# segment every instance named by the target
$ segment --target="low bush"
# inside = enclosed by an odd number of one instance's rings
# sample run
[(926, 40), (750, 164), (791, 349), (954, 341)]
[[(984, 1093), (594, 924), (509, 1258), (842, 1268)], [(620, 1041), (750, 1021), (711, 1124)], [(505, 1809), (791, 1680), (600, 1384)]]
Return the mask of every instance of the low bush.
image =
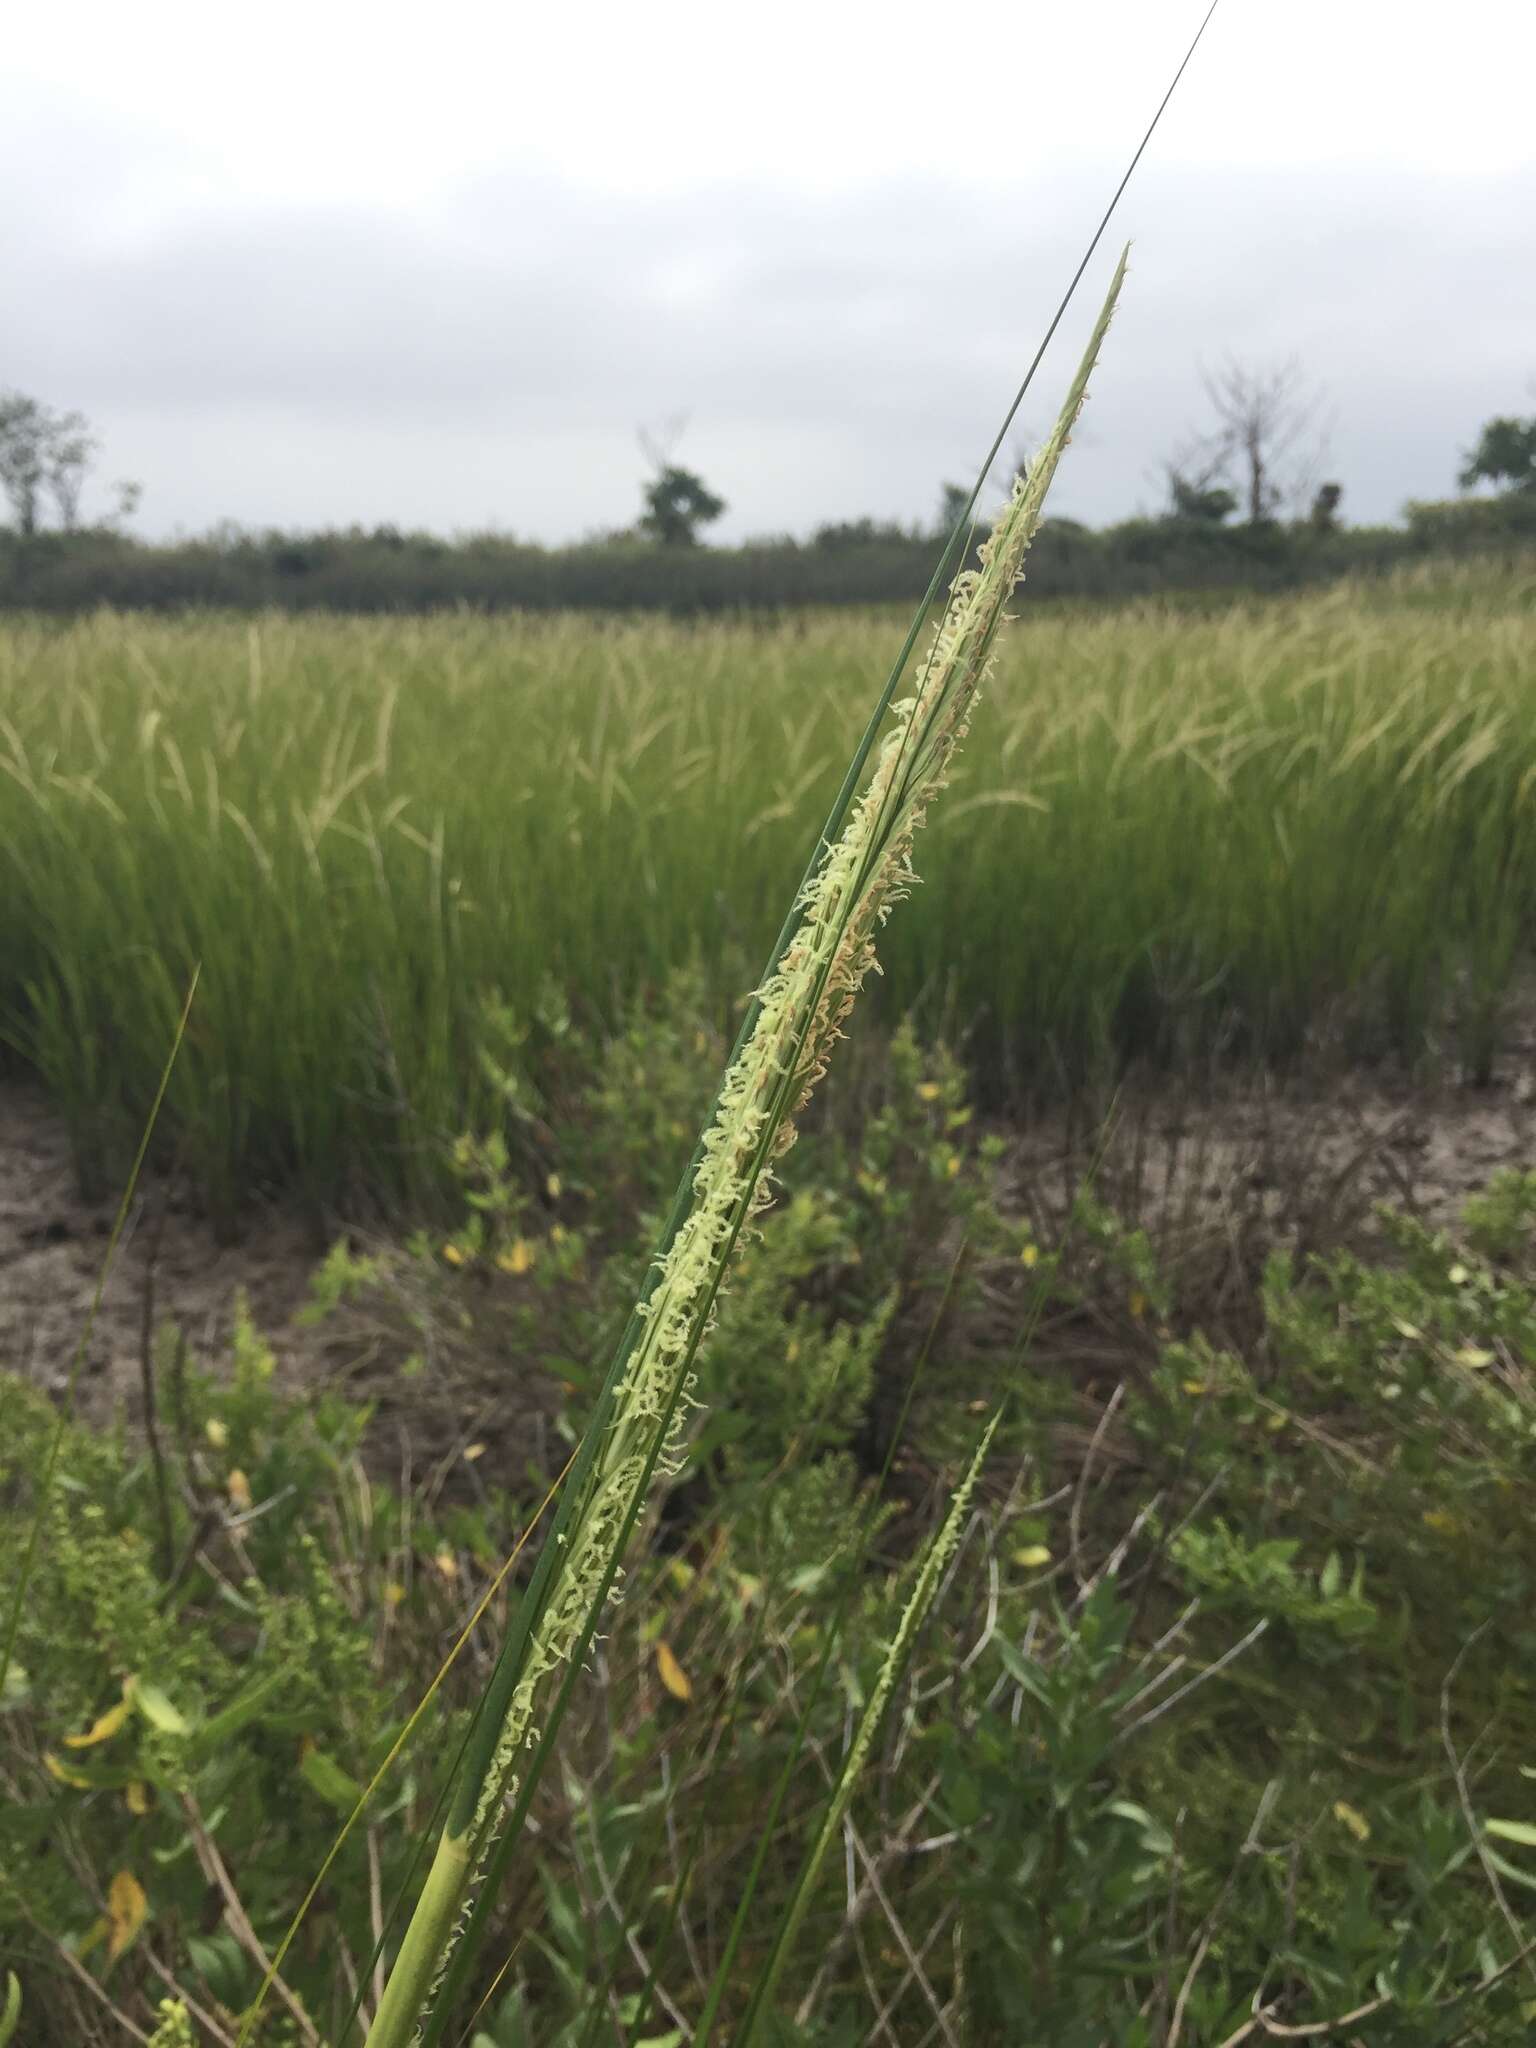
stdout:
[[(1389, 1214), (1375, 1250), (1269, 1260), (1253, 1345), (1240, 1354), (1203, 1338), (1184, 1269), (1089, 1190), (1046, 1231), (1008, 1198), (1000, 1135), (979, 1125), (955, 1062), (906, 1035), (846, 1112), (811, 1129), (785, 1196), (725, 1302), (712, 1350), (711, 1412), (579, 1691), (479, 1978), (478, 2048), (690, 2039), (781, 1777), (788, 1775), (736, 1971), (749, 1983), (792, 1883), (801, 1843), (881, 1664), (920, 1549), (957, 1476), (978, 1386), (1013, 1400), (944, 1590), (811, 1904), (767, 2039), (821, 2045), (863, 2040), (878, 2011), (896, 2038), (1200, 2048), (1357, 2013), (1346, 2038), (1398, 2047), (1528, 2038), (1535, 1836), (1529, 1733), (1536, 1702), (1536, 1182), (1505, 1176), (1447, 1233)], [(217, 1374), (193, 1369), (168, 1329), (158, 1343), (159, 1459), (138, 1428), (68, 1429), (0, 1724), (0, 1948), (20, 1976), (27, 2043), (230, 2042), (362, 1787), (383, 1771), (372, 1801), (325, 1871), (252, 2039), (345, 2048), (375, 1999), (374, 1946), (398, 1901), (523, 1573), (515, 1564), (422, 1725), (407, 1719), (527, 1526), (595, 1391), (569, 1376), (619, 1302), (657, 1190), (643, 1174), (588, 1180), (583, 1161), (618, 1156), (634, 1061), (685, 1117), (717, 1050), (675, 999), (614, 1044), (610, 1077), (524, 1151), (482, 1135), (456, 1147), (463, 1229), (332, 1254), (313, 1290), (347, 1368), (353, 1329), (390, 1332), (365, 1393), (283, 1389), (248, 1318)], [(54, 1412), (16, 1378), (0, 1381), (0, 1549), (14, 1575)], [(489, 1411), (468, 1395), (470, 1361), (515, 1329), (519, 1379)], [(1065, 1334), (1085, 1321), (1124, 1333), (1085, 1382)], [(409, 1493), (388, 1481), (413, 1418), (426, 1427)], [(535, 1384), (551, 1396), (543, 1462), (522, 1427)]]

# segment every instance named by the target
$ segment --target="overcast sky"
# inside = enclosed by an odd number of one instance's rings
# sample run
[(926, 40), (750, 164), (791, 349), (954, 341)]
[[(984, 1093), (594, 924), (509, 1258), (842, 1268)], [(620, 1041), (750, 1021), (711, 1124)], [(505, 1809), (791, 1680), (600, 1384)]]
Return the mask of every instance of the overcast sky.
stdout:
[[(931, 516), (944, 477), (969, 479), (1105, 202), (1204, 9), (1185, 0), (973, 0), (952, 9), (867, 0), (551, 5), (270, 0), (237, 10), (175, 0), (13, 9), (0, 97), (0, 383), (88, 413), (104, 443), (101, 474), (144, 483), (139, 531), (371, 522), (567, 538), (632, 519), (645, 466), (636, 431), (686, 419), (673, 448), (730, 502), (719, 537), (808, 529), (825, 518)], [(1536, 409), (1536, 3), (1523, 0), (1223, 0), (1023, 414), (1040, 432), (1125, 236), (1133, 269), (1085, 425), (1056, 486), (1054, 509), (1098, 522), (1158, 503), (1160, 460), (1204, 417), (1200, 367), (1300, 357), (1332, 423), (1328, 464), (1356, 521), (1394, 517), (1406, 498), (1450, 493), (1459, 457), (1488, 413)]]

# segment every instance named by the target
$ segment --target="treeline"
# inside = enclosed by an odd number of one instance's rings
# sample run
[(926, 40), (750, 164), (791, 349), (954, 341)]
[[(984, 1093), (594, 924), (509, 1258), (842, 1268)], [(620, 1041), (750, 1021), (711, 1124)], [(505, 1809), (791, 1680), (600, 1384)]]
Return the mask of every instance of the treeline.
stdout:
[[(382, 527), (308, 533), (252, 532), (231, 528), (169, 545), (146, 544), (108, 528), (0, 534), (0, 608), (66, 615), (102, 607), (163, 612), (197, 609), (415, 613), (440, 610), (658, 610), (681, 614), (765, 611), (808, 605), (911, 604), (925, 590), (942, 543), (931, 533), (865, 521), (819, 529), (809, 540), (769, 539), (734, 547), (672, 546), (631, 535), (554, 549), (491, 533), (450, 539)], [(1120, 599), (1170, 593), (1277, 591), (1392, 567), (1429, 554), (1486, 552), (1536, 545), (1536, 495), (1516, 491), (1497, 498), (1410, 504), (1402, 527), (1349, 528), (1272, 521), (1235, 525), (1172, 514), (1093, 529), (1062, 518), (1044, 523), (1031, 556), (1028, 583), (1035, 598)]]

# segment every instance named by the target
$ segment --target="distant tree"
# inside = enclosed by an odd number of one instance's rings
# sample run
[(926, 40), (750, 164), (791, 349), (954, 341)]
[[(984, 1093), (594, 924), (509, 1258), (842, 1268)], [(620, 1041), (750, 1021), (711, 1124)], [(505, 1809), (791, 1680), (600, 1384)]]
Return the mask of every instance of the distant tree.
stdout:
[(116, 528), (124, 526), (133, 518), (143, 499), (143, 487), (140, 482), (130, 479), (119, 479), (112, 485), (115, 501), (109, 524)]
[(875, 546), (907, 546), (927, 538), (918, 529), (908, 530), (895, 521), (882, 521), (866, 516), (857, 520), (826, 523), (813, 531), (811, 545), (828, 553)]
[(1343, 494), (1343, 488), (1339, 483), (1330, 481), (1321, 484), (1314, 495), (1308, 516), (1308, 522), (1314, 531), (1321, 533), (1337, 531), (1339, 525), (1338, 510)]
[(1288, 504), (1298, 512), (1306, 504), (1322, 454), (1324, 437), (1317, 426), (1321, 395), (1308, 391), (1298, 359), (1292, 358), (1274, 368), (1260, 369), (1231, 360), (1218, 372), (1204, 375), (1205, 391), (1216, 415), (1216, 427), (1193, 441), (1170, 467), (1170, 477), (1186, 478), (1193, 470), (1197, 489), (1205, 494), (1220, 484), (1237, 492), (1233, 509), (1240, 503), (1251, 526), (1271, 522)]
[(78, 524), (80, 498), (99, 445), (90, 431), (85, 417), (76, 411), (53, 417), (46, 454), (46, 486), (53, 499), (61, 528), (72, 532)]
[(966, 510), (972, 494), (968, 487), (947, 481), (941, 485), (941, 494), (937, 517), (937, 534), (942, 539), (947, 539)]
[(28, 539), (37, 531), (41, 493), (47, 474), (48, 434), (48, 413), (36, 400), (17, 392), (0, 393), (0, 486), (10, 503), (19, 532)]
[(698, 474), (675, 463), (672, 455), (687, 426), (687, 415), (677, 413), (655, 430), (641, 428), (639, 442), (655, 473), (643, 491), (644, 510), (636, 528), (640, 534), (665, 546), (695, 546), (698, 541), (698, 528), (719, 518), (727, 508), (725, 502), (710, 491)]
[(21, 536), (29, 539), (38, 531), (44, 494), (51, 498), (61, 527), (72, 531), (78, 522), (80, 500), (98, 445), (85, 418), (78, 412), (55, 413), (35, 399), (18, 392), (0, 393), (0, 487), (8, 498)]
[(1486, 421), (1476, 446), (1467, 457), (1458, 479), (1463, 488), (1471, 488), (1480, 482), (1488, 482), (1514, 492), (1536, 493), (1536, 416), (1525, 420), (1502, 416)]
[(1235, 509), (1238, 501), (1234, 491), (1215, 482), (1210, 474), (1192, 477), (1171, 466), (1168, 471), (1170, 517), (1176, 520), (1205, 525), (1221, 525)]
[(643, 494), (645, 510), (639, 522), (639, 531), (665, 546), (696, 546), (699, 527), (718, 519), (727, 508), (724, 501), (711, 492), (695, 472), (667, 463), (646, 486)]

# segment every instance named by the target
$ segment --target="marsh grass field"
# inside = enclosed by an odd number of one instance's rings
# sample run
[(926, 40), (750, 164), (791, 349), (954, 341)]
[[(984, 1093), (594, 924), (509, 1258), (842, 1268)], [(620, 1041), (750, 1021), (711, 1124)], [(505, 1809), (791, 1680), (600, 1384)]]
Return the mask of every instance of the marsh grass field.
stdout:
[[(883, 974), (784, 1166), (782, 1195), (692, 1322), (626, 1318), (758, 972), (902, 628), (879, 612), (743, 620), (136, 618), (0, 622), (0, 1023), (8, 1078), (69, 1154), (104, 1230), (198, 975), (131, 1227), (133, 1293), (112, 1305), (112, 1413), (60, 1420), (47, 1371), (0, 1371), (0, 1563), (26, 1591), (0, 1709), (0, 2041), (46, 2048), (347, 2048), (405, 2041), (424, 1996), (432, 2038), (509, 2048), (1227, 2048), (1297, 2037), (1385, 2048), (1517, 2048), (1536, 2019), (1531, 1728), (1536, 1684), (1536, 1173), (1521, 1152), (1536, 898), (1536, 562), (1435, 564), (1310, 595), (1200, 607), (1036, 608), (1025, 595), (881, 952)], [(502, 1884), (466, 1892), (464, 1849), (487, 1824), (458, 1756), (498, 1726), (544, 1759), (526, 1700), (481, 1714), (578, 1518), (521, 1552), (571, 1464), (556, 1516), (646, 1479), (670, 1442), (618, 1602), (566, 1621), (558, 1749), (536, 1790), (482, 1795), (519, 1843)], [(274, 1213), (329, 1233), (300, 1313), (309, 1363), (288, 1373), (245, 1302), (189, 1346), (168, 1269)], [(1498, 1175), (1417, 1192), (1380, 1162), (1402, 1116), (1341, 1137), (1340, 1081), (1506, 1124)], [(702, 1417), (687, 1443), (632, 1393), (653, 1327)], [(731, 1090), (748, 1170), (722, 1183), (741, 1228), (771, 1136)], [(1303, 1092), (1266, 1137), (1261, 1106), (1294, 1079)], [(1080, 1122), (1058, 1161), (1026, 1136)]]
[[(195, 1016), (172, 1080), (166, 1123), (214, 1207), (231, 1214), (245, 1190), (293, 1189), (315, 1199), (422, 1196), (445, 1138), (475, 1123), (489, 1105), (481, 1053), (492, 1006), (504, 1039), (534, 1047), (565, 1023), (601, 1033), (691, 962), (724, 1016), (744, 995), (898, 634), (890, 616), (819, 614), (763, 624), (549, 621), (92, 620), (0, 626), (0, 1010), (9, 1056), (37, 1074), (70, 1120), (87, 1174), (120, 1172), (139, 1129), (195, 962), (202, 966)], [(886, 947), (882, 1010), (891, 1022), (910, 1011), (961, 1041), (989, 1101), (1048, 1096), (1131, 1065), (1293, 1061), (1311, 1045), (1486, 1074), (1529, 949), (1536, 892), (1536, 583), (1529, 565), (1425, 567), (1390, 580), (1217, 610), (1038, 611), (1010, 638), (915, 891)]]

